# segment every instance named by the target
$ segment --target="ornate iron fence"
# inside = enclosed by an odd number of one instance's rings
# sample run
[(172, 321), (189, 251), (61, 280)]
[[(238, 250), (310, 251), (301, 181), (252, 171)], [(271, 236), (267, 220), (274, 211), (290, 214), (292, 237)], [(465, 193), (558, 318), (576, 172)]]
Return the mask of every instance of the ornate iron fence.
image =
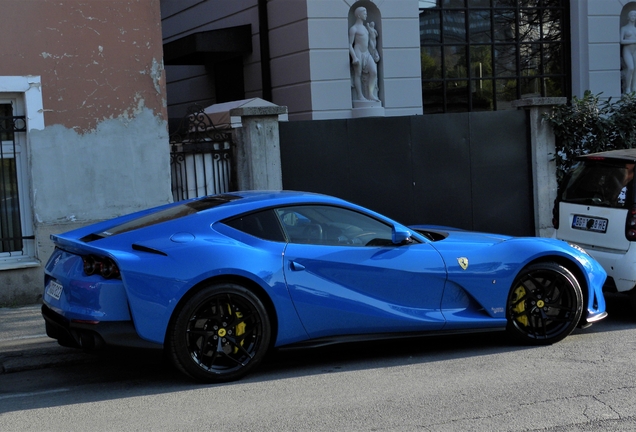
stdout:
[(228, 131), (224, 131), (216, 128), (209, 117), (200, 106), (194, 105), (188, 108), (187, 115), (182, 119), (178, 128), (170, 137), (171, 154), (170, 161), (173, 199), (177, 201), (197, 197), (228, 192), (235, 190), (232, 134)]

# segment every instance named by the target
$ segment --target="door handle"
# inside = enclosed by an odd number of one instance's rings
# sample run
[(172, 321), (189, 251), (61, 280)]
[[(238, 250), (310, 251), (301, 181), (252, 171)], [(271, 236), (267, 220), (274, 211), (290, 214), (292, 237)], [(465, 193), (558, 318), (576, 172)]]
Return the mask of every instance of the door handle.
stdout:
[(305, 266), (302, 265), (294, 261), (290, 261), (290, 269), (293, 271), (300, 271), (305, 270)]

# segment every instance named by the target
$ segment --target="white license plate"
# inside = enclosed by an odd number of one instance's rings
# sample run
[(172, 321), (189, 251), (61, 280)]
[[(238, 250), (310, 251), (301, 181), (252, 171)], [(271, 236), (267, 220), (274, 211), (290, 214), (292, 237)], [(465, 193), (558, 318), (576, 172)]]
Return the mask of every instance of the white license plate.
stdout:
[(61, 296), (63, 289), (63, 285), (53, 280), (51, 280), (46, 291), (48, 295), (57, 300), (59, 300)]
[(584, 216), (578, 215), (574, 215), (572, 224), (572, 228), (577, 229), (596, 232), (605, 233), (607, 229), (608, 220), (601, 218), (592, 218)]

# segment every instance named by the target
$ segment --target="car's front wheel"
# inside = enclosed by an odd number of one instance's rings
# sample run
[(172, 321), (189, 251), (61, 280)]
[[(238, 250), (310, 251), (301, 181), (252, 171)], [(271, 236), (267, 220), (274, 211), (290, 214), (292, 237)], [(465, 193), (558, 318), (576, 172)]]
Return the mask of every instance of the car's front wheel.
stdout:
[(580, 320), (583, 308), (583, 299), (581, 287), (572, 273), (564, 267), (556, 263), (550, 262), (530, 265), (519, 274), (510, 291), (507, 304), (508, 330), (515, 337), (526, 343), (541, 345), (551, 344), (560, 341), (572, 332)]
[(166, 347), (169, 356), (177, 368), (188, 375), (200, 381), (212, 383), (225, 382), (242, 378), (257, 366), (265, 355), (270, 343), (271, 331), (267, 311), (260, 299), (251, 291), (239, 285), (228, 283), (209, 285), (200, 290), (175, 311), (175, 317), (168, 331)]

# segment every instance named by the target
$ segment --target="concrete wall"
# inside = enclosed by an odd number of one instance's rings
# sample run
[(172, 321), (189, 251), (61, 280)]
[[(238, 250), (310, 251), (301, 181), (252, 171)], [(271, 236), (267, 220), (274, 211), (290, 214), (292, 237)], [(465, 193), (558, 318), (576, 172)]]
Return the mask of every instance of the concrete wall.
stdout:
[(379, 37), (381, 59), (378, 65), (380, 92), (386, 116), (396, 116), (422, 114), (422, 99), (418, 2), (413, 0), (371, 1), (337, 0), (311, 0), (290, 2), (290, 0), (274, 0), (269, 2), (269, 14), (272, 78), (274, 103), (289, 107), (289, 120), (320, 120), (352, 117), (351, 79), (349, 49), (350, 13), (360, 5), (378, 13), (373, 18), (380, 33)]
[(0, 272), (0, 304), (23, 304), (36, 302), (41, 297), (44, 265), (52, 250), (49, 235), (100, 220), (171, 201), (165, 82), (162, 63), (162, 48), (159, 0), (63, 1), (56, 2), (9, 0), (2, 2), (0, 26), (3, 30), (3, 42), (0, 46), (0, 93), (7, 76), (20, 77), (37, 76), (40, 80), (37, 90), (40, 94), (42, 124), (29, 132), (27, 145), (29, 165), (28, 180), (21, 185), (29, 189), (36, 247), (35, 253), (36, 267), (8, 269), (5, 265)]
[(632, 6), (636, 8), (636, 2), (623, 0), (571, 0), (572, 76), (572, 85), (573, 95), (581, 97), (586, 90), (590, 90), (594, 94), (602, 93), (603, 97), (619, 98), (621, 94), (621, 70), (620, 27), (625, 24), (621, 20), (621, 14), (625, 6)]
[[(167, 43), (192, 33), (250, 24), (252, 29), (252, 41), (253, 53), (244, 57), (245, 98), (262, 97), (258, 15), (257, 0), (161, 0), (161, 22), (163, 34), (163, 43)], [(186, 113), (187, 107), (196, 102), (204, 107), (216, 103), (213, 71), (201, 65), (189, 66), (166, 66), (167, 90), (169, 99), (168, 114), (170, 118), (182, 118)], [(288, 0), (290, 6), (303, 2), (298, 0)]]
[[(418, 0), (413, 0), (267, 0), (272, 91), (272, 103), (289, 108), (289, 120), (304, 120), (352, 118), (351, 82), (348, 35), (351, 13), (358, 6), (365, 5), (377, 12), (376, 25), (381, 32), (380, 91), (386, 116), (422, 115)], [(262, 97), (260, 42), (257, 0), (228, 1), (224, 0), (186, 0), (178, 2), (162, 0), (162, 11), (164, 44), (191, 33), (251, 23), (253, 53), (244, 57), (245, 98)], [(213, 72), (202, 66), (166, 66), (170, 104), (168, 110), (170, 118), (181, 118), (189, 104), (199, 103), (205, 106), (216, 103), (213, 85)]]
[[(316, 94), (311, 71), (312, 65), (320, 55), (311, 45), (310, 36), (310, 23), (308, 19), (309, 7), (313, 2), (304, 0), (297, 1), (281, 0), (268, 1), (268, 19), (270, 30), (270, 64), (272, 80), (272, 102), (278, 105), (288, 107), (290, 120), (305, 120), (312, 119)], [(326, 33), (333, 30), (327, 22), (322, 30)], [(322, 2), (327, 6), (333, 6), (333, 2), (329, 0)]]
[[(272, 28), (272, 40), (293, 41), (277, 48), (277, 59), (272, 55), (272, 76), (278, 76), (274, 103), (290, 107), (290, 120), (311, 120), (345, 118), (352, 118), (351, 78), (348, 33), (354, 9), (360, 6), (366, 6), (369, 12), (368, 21), (374, 20), (379, 33), (381, 59), (378, 65), (380, 93), (386, 115), (393, 116), (422, 114), (418, 2), (411, 0), (371, 1), (336, 0), (307, 0), (305, 11), (299, 7), (297, 16), (271, 13), (270, 24)], [(282, 8), (289, 0), (273, 0), (270, 11)], [(294, 108), (299, 105), (298, 100), (311, 104), (299, 111)], [(271, 21), (277, 23), (275, 32)], [(306, 13), (306, 19), (302, 19), (302, 11)], [(289, 76), (287, 80), (281, 78)]]
[(269, 4), (270, 37), (274, 103), (289, 107), (289, 120), (313, 120), (347, 118), (352, 118), (351, 78), (348, 33), (354, 10), (360, 6), (366, 6), (369, 12), (368, 21), (375, 21), (379, 34), (381, 60), (378, 65), (380, 93), (386, 116), (418, 115), (422, 113), (418, 2), (413, 0), (387, 0), (365, 1), (343, 0), (312, 0), (293, 2), (286, 0), (271, 0)]

